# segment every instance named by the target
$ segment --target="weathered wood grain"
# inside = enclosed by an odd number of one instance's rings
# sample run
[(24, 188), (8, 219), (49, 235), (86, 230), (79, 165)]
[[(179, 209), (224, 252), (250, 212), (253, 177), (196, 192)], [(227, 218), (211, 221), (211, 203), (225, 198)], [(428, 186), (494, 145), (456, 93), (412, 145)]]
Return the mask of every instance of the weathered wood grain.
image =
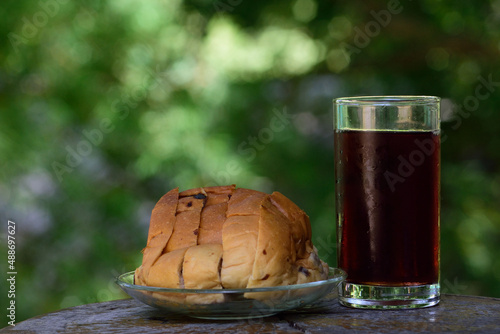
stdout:
[(391, 311), (381, 311), (350, 309), (339, 305), (334, 295), (330, 295), (321, 302), (312, 308), (286, 312), (267, 318), (233, 321), (217, 321), (201, 320), (165, 313), (131, 299), (118, 300), (109, 302), (84, 305), (61, 310), (29, 319), (19, 323), (14, 327), (5, 327), (0, 333), (20, 331), (26, 333), (152, 333), (312, 333), (344, 333), (349, 331), (389, 333), (400, 332), (484, 332), (489, 333), (500, 332), (500, 299), (471, 296), (443, 295), (441, 303), (434, 307), (422, 309)]

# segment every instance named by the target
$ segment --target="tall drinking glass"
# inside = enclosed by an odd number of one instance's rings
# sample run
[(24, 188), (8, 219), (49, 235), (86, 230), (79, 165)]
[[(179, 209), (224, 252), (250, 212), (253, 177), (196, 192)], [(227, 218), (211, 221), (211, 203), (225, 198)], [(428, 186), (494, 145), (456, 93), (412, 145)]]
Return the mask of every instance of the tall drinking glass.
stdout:
[(334, 102), (336, 205), (337, 234), (338, 238), (338, 266), (347, 272), (347, 279), (342, 285), (338, 300), (342, 305), (359, 308), (387, 309), (415, 308), (436, 305), (440, 299), (440, 142), (440, 123), (439, 98), (430, 96), (373, 96), (337, 98)]

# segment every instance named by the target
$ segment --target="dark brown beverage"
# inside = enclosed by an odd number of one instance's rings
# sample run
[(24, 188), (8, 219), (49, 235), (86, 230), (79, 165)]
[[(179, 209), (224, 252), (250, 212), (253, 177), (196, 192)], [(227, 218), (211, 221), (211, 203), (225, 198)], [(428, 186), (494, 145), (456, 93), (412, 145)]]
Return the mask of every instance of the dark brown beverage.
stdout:
[(336, 183), (337, 192), (342, 195), (337, 197), (337, 210), (339, 247), (338, 266), (348, 273), (347, 282), (363, 284), (393, 286), (435, 284), (439, 279), (439, 211), (440, 145), (439, 132), (425, 131), (386, 131), (336, 130), (335, 137)]

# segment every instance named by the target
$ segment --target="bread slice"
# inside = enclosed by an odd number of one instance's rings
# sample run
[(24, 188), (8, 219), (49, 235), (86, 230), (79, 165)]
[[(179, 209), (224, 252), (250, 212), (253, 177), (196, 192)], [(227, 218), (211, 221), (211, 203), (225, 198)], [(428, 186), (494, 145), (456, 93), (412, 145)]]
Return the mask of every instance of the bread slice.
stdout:
[(295, 247), (296, 253), (298, 258), (307, 258), (310, 251), (307, 246), (311, 239), (312, 235), (311, 227), (309, 219), (305, 212), (289, 199), (280, 193), (278, 192), (273, 192), (270, 197), (272, 204), (286, 217), (289, 224), (291, 233)]
[[(184, 257), (182, 273), (186, 289), (222, 289), (220, 274), (220, 269), (223, 251), (221, 244), (205, 244), (191, 247), (187, 250)], [(224, 301), (224, 296), (218, 292), (213, 294), (186, 294), (186, 301), (191, 304), (206, 304)]]
[[(147, 277), (147, 285), (157, 287), (176, 289), (181, 289), (185, 287), (182, 275), (182, 267), (185, 254), (188, 248), (183, 248), (164, 254), (156, 261), (155, 265), (151, 268)], [(177, 293), (158, 293), (161, 297), (170, 301), (181, 303), (185, 302), (185, 295)]]
[[(226, 221), (226, 214), (228, 205), (226, 200), (230, 199), (225, 194), (226, 202), (222, 202), (206, 206), (201, 213), (201, 219), (199, 227), (198, 244), (212, 244), (210, 243), (222, 244), (222, 230), (223, 226)], [(211, 196), (209, 193), (208, 200)]]
[(231, 197), (231, 194), (221, 193), (209, 193), (211, 192), (207, 193), (207, 199), (206, 206), (214, 205), (222, 203), (227, 203)]
[(188, 248), (184, 248), (163, 254), (156, 262), (154, 266), (150, 269), (147, 281), (149, 286), (163, 287), (165, 288), (180, 289), (185, 287), (182, 277), (182, 267), (185, 254)]
[(228, 217), (234, 216), (255, 215), (259, 215), (261, 205), (265, 198), (266, 198), (270, 195), (257, 191), (248, 189), (241, 188), (237, 188), (233, 193), (228, 203), (228, 209), (226, 215)]
[[(289, 225), (287, 219), (271, 202), (268, 197), (261, 207), (259, 219), (259, 227), (258, 238), (254, 261), (251, 275), (248, 282), (247, 288), (269, 287), (294, 284), (297, 280), (297, 276), (293, 271), (293, 265), (295, 261), (295, 256), (294, 247)], [(267, 293), (252, 293), (244, 295), (246, 298), (265, 299), (272, 297)], [(282, 293), (277, 293), (272, 296), (274, 297)]]
[(161, 233), (167, 236), (167, 242), (170, 237), (175, 223), (175, 218), (176, 214), (179, 195), (178, 188), (175, 188), (170, 191), (160, 198), (153, 209), (150, 222), (147, 243), (149, 244), (152, 238)]
[(152, 238), (148, 244), (143, 250), (143, 260), (141, 266), (135, 271), (134, 280), (135, 284), (143, 285), (147, 285), (149, 273), (150, 270), (157, 260), (163, 253), (165, 248), (168, 241), (168, 235), (163, 234), (159, 234)]
[(179, 202), (175, 223), (172, 234), (167, 245), (166, 251), (169, 252), (174, 250), (197, 245), (198, 234), (201, 217), (201, 212), (205, 204), (206, 195), (196, 195), (192, 196), (186, 197), (180, 199)]
[(253, 263), (255, 255), (259, 230), (259, 215), (262, 204), (269, 195), (264, 193), (248, 189), (240, 188), (233, 191), (229, 201), (226, 216), (227, 217), (222, 229), (223, 261), (221, 271), (221, 280), (224, 288), (246, 288), (253, 269)]
[(168, 192), (163, 196), (162, 196), (153, 209), (151, 216), (148, 234), (147, 246), (143, 250), (143, 260), (141, 266), (135, 271), (134, 280), (137, 284), (146, 285), (146, 280), (151, 267), (165, 250), (167, 244), (171, 236), (176, 219), (176, 214), (179, 196), (178, 187)]
[(223, 263), (222, 261), (221, 276), (222, 287), (230, 289), (237, 288), (246, 288), (248, 283), (249, 278), (252, 272), (256, 249), (259, 230), (259, 221), (260, 217), (256, 215), (248, 215), (246, 216), (234, 216), (227, 218), (222, 231)]

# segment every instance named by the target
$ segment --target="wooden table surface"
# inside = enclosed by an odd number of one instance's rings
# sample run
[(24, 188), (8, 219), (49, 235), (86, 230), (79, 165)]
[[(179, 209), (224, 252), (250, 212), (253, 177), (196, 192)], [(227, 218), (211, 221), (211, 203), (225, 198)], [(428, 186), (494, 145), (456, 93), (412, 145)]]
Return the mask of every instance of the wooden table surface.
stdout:
[(407, 310), (362, 310), (343, 307), (339, 305), (335, 295), (331, 294), (313, 308), (306, 310), (289, 311), (265, 318), (229, 321), (218, 321), (200, 320), (171, 314), (167, 314), (132, 299), (128, 299), (78, 306), (38, 316), (19, 323), (14, 327), (5, 327), (0, 333), (7, 333), (13, 331), (22, 331), (26, 333), (143, 333), (191, 333), (202, 332), (207, 334), (221, 333), (343, 333), (348, 331), (392, 333), (397, 332), (455, 332), (469, 333), (473, 332), (500, 333), (500, 299), (474, 296), (443, 295), (439, 305), (431, 308)]

